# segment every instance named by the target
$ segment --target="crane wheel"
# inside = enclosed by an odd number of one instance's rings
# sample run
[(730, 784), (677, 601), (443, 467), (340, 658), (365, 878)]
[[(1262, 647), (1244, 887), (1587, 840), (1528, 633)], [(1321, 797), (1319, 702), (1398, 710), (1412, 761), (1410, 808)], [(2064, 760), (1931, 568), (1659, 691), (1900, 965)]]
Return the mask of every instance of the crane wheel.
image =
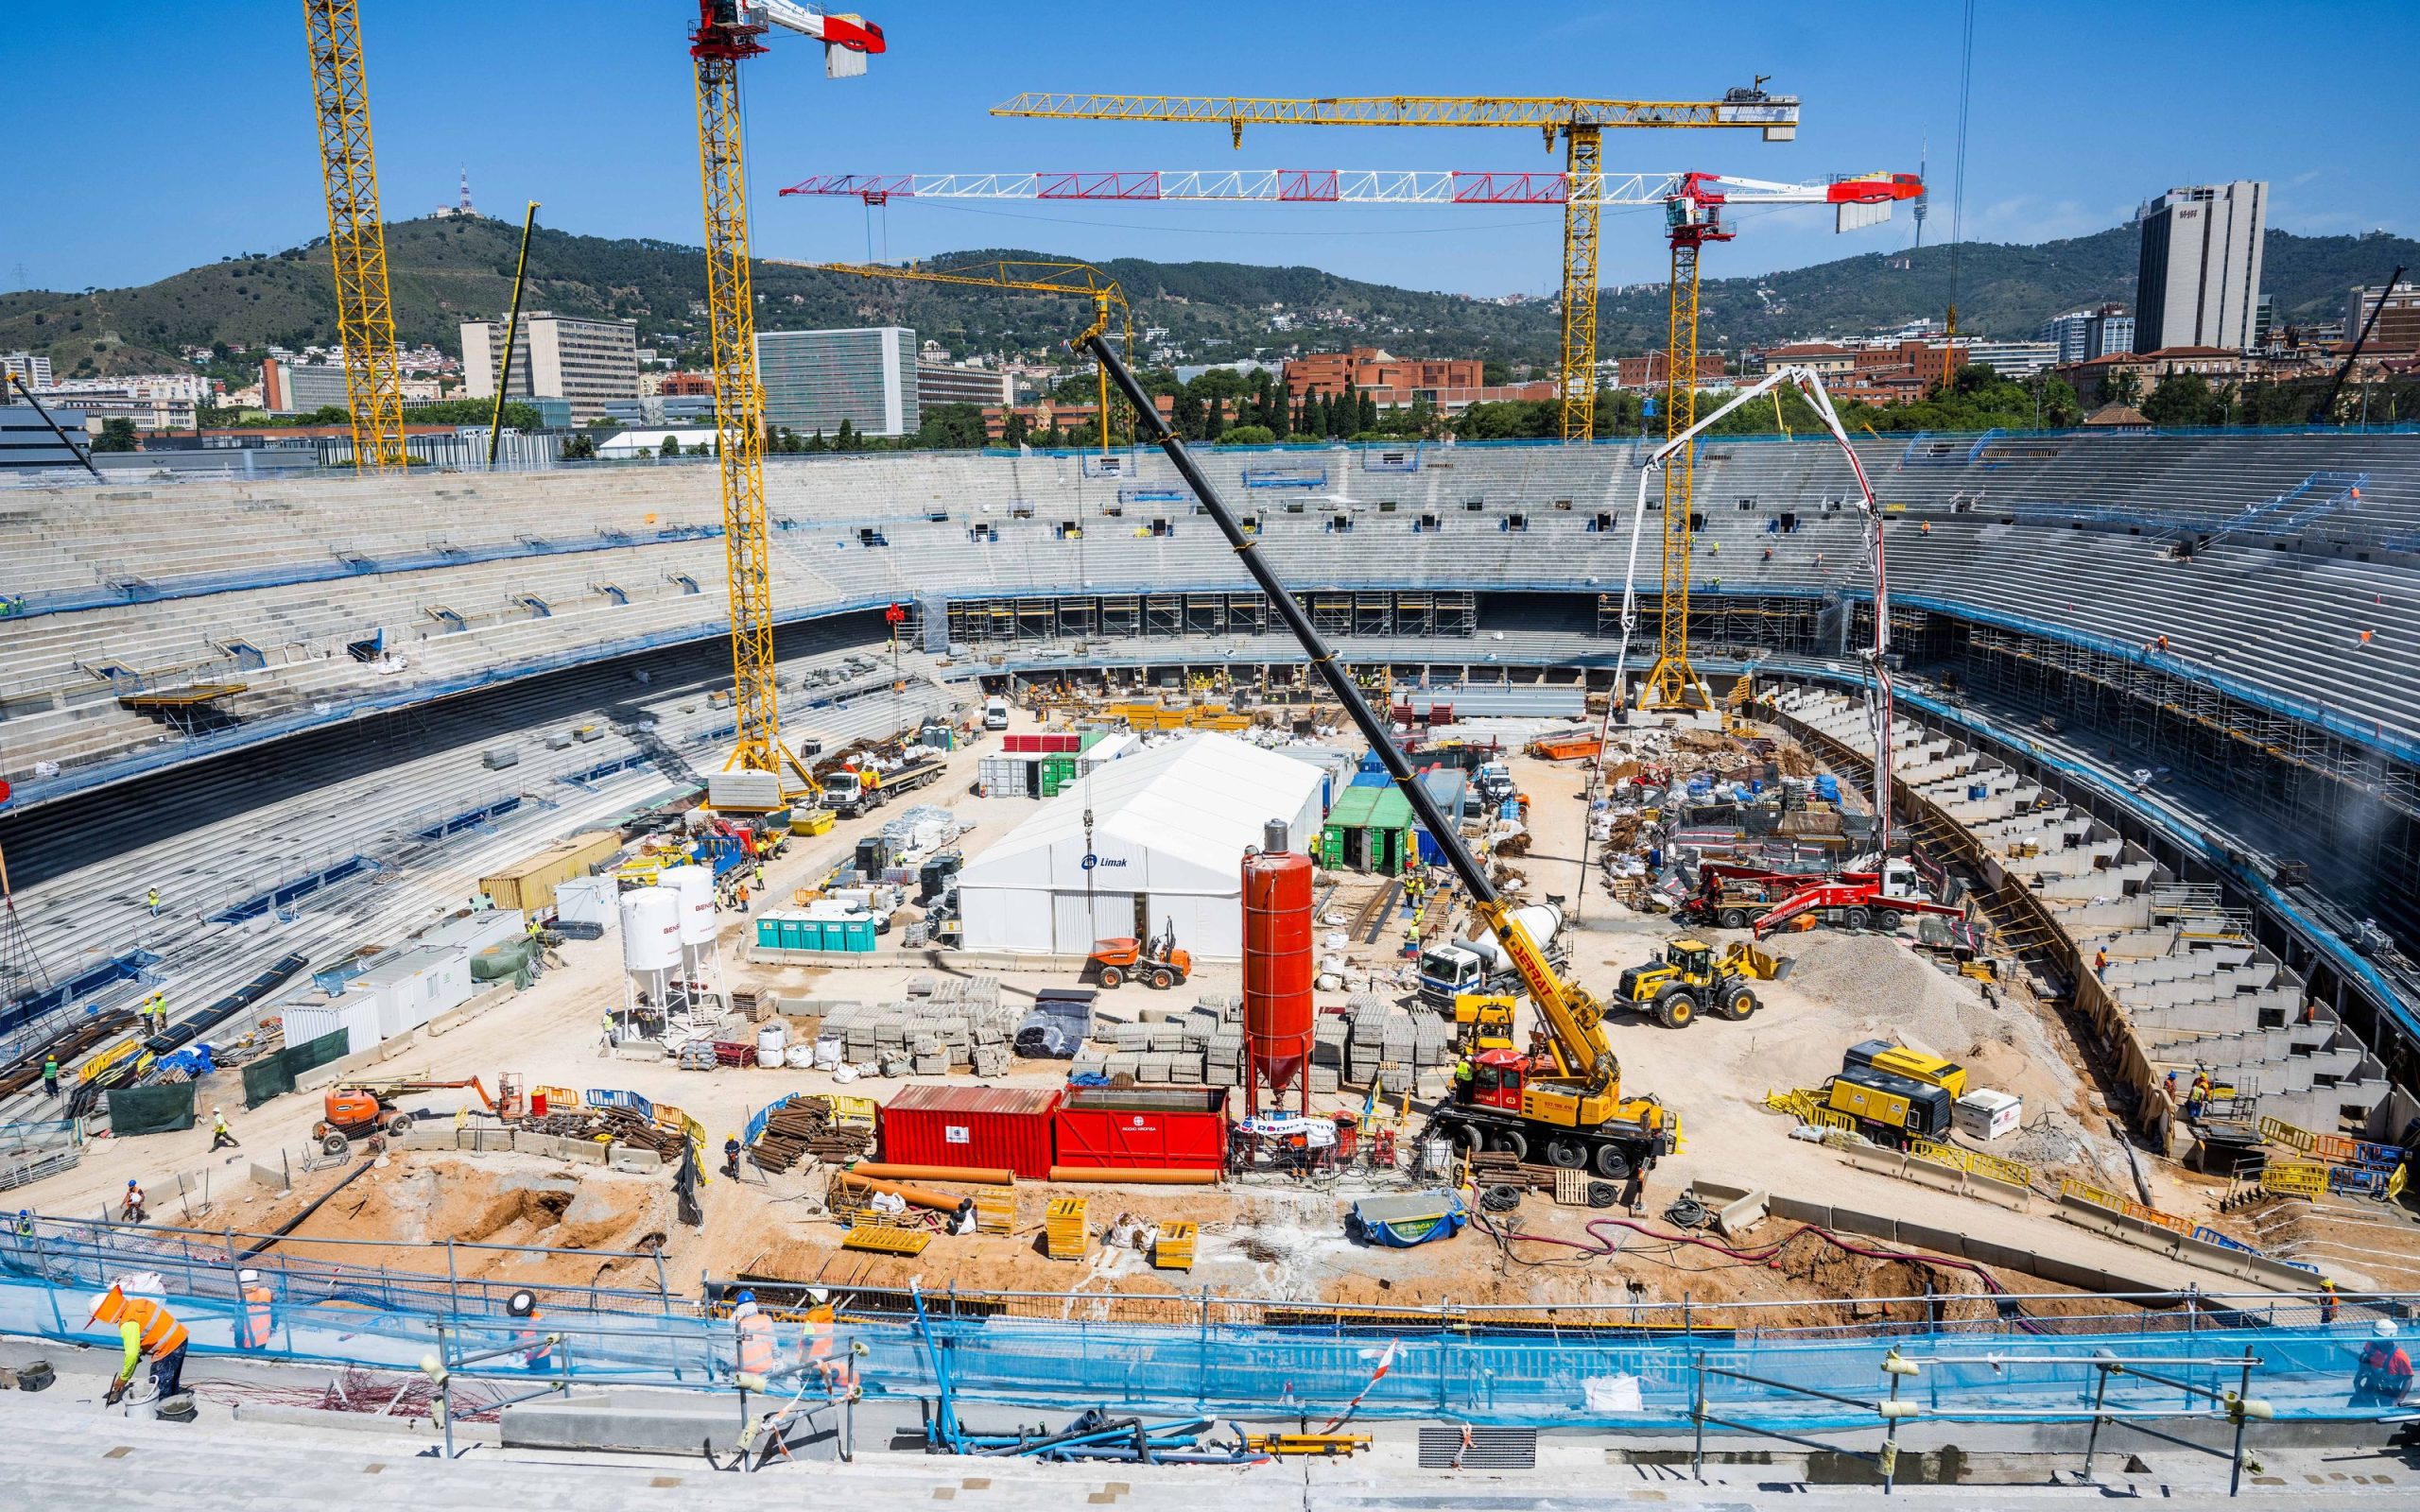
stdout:
[(1685, 1027), (1695, 1019), (1698, 1009), (1696, 999), (1689, 991), (1677, 989), (1666, 992), (1655, 1000), (1652, 1010), (1658, 1023), (1668, 1030)]
[(1739, 987), (1733, 989), (1724, 1002), (1722, 1007), (1723, 1016), (1733, 1022), (1745, 1022), (1755, 1012), (1760, 1005), (1752, 990), (1744, 987)]
[(1895, 910), (1885, 909), (1877, 912), (1874, 918), (1874, 927), (1885, 934), (1895, 934), (1901, 926), (1903, 917)]
[(1099, 985), (1104, 989), (1115, 989), (1123, 985), (1126, 978), (1123, 972), (1116, 967), (1103, 967), (1099, 973)]
[(1476, 1125), (1464, 1124), (1455, 1127), (1451, 1137), (1456, 1147), (1465, 1156), (1478, 1154), (1484, 1147), (1485, 1138), (1482, 1130)]
[(1576, 1170), (1583, 1169), (1587, 1163), (1588, 1152), (1584, 1143), (1577, 1139), (1559, 1137), (1547, 1142), (1544, 1153), (1547, 1163), (1558, 1168)]
[(1594, 1155), (1592, 1163), (1597, 1174), (1607, 1180), (1617, 1181), (1626, 1180), (1631, 1173), (1631, 1162), (1619, 1146), (1608, 1143), (1599, 1146)]
[(1529, 1153), (1529, 1145), (1527, 1138), (1517, 1130), (1495, 1130), (1488, 1135), (1488, 1147), (1494, 1152), (1512, 1155), (1516, 1160), (1525, 1160)]
[(1862, 930), (1868, 928), (1872, 922), (1872, 916), (1864, 906), (1853, 906), (1845, 911), (1842, 918), (1844, 926), (1852, 930)]
[(330, 1131), (319, 1137), (319, 1144), (324, 1154), (332, 1156), (342, 1156), (348, 1153), (349, 1143), (345, 1136), (337, 1132)]
[(1722, 911), (1719, 920), (1721, 927), (1735, 930), (1746, 928), (1751, 920), (1745, 909), (1730, 908)]
[(1153, 971), (1149, 979), (1149, 985), (1155, 989), (1167, 990), (1176, 985), (1177, 980), (1173, 972), (1165, 969)]

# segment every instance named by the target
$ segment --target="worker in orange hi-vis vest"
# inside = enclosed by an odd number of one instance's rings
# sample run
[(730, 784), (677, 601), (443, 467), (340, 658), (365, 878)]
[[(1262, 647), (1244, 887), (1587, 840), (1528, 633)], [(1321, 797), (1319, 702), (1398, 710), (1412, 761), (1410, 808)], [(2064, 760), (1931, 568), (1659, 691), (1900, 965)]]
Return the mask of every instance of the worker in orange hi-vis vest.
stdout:
[(743, 1290), (735, 1295), (733, 1320), (735, 1341), (735, 1382), (743, 1389), (767, 1390), (777, 1363), (777, 1349), (772, 1321), (759, 1307), (752, 1291)]
[(127, 1392), (142, 1355), (152, 1356), (151, 1381), (157, 1400), (179, 1394), (189, 1335), (183, 1325), (160, 1302), (145, 1297), (128, 1297), (121, 1282), (95, 1298), (89, 1321), (117, 1328), (123, 1346), (123, 1362), (104, 1400), (113, 1406)]
[(249, 1269), (240, 1270), (238, 1280), (243, 1312), (238, 1327), (238, 1341), (241, 1348), (250, 1350), (266, 1349), (272, 1335), (274, 1320), (274, 1297), (258, 1270)]

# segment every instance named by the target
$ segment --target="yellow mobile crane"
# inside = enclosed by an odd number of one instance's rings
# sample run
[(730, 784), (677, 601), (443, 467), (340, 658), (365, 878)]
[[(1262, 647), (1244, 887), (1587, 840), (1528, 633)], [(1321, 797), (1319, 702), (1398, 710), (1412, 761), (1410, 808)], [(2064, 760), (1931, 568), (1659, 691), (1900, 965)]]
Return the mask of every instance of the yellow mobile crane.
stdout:
[(1273, 606), (1448, 860), (1477, 913), (1505, 952), (1551, 1034), (1551, 1051), (1544, 1061), (1499, 1048), (1478, 1056), (1472, 1083), (1436, 1111), (1434, 1126), (1467, 1149), (1488, 1148), (1618, 1180), (1675, 1146), (1679, 1118), (1652, 1096), (1624, 1096), (1618, 1062), (1603, 1026), (1604, 1005), (1583, 988), (1562, 980), (1414, 773), (1356, 683), (1266, 561), (1231, 510), (1104, 338), (1094, 336), (1092, 350), (1216, 524), (1270, 604)]
[(1600, 141), (1605, 129), (1758, 129), (1767, 142), (1794, 140), (1800, 112), (1798, 97), (1767, 94), (1757, 85), (1727, 91), (1722, 100), (1684, 102), (1540, 97), (1374, 96), (1324, 98), (1263, 98), (1028, 92), (993, 109), (993, 115), (1039, 118), (1226, 124), (1238, 148), (1245, 126), (1305, 126), (1523, 128), (1541, 131), (1549, 152), (1560, 136), (1565, 145), (1567, 187), (1564, 198), (1562, 341), (1558, 371), (1563, 440), (1585, 443), (1593, 438), (1596, 379), (1599, 236), (1603, 187)]
[(689, 40), (695, 74), (706, 251), (708, 303), (731, 613), (735, 746), (726, 768), (777, 775), (786, 765), (813, 797), (821, 791), (806, 765), (781, 743), (769, 567), (770, 547), (763, 472), (763, 405), (756, 361), (738, 68), (741, 61), (767, 50), (760, 40), (774, 25), (824, 42), (828, 77), (862, 76), (867, 55), (887, 50), (881, 28), (854, 16), (821, 14), (784, 0), (699, 0), (700, 20)]
[[(941, 269), (907, 266), (835, 264), (791, 264), (784, 265), (856, 276), (991, 288), (1019, 292), (1090, 297), (1094, 306), (1093, 324), (1068, 342), (1073, 350), (1108, 332), (1113, 304), (1120, 314), (1126, 352), (1133, 351), (1131, 309), (1117, 282), (1096, 267), (1080, 263), (1005, 261)], [(1097, 436), (1104, 456), (1110, 453), (1110, 382), (1105, 370), (1098, 374), (1098, 404), (1096, 417)]]
[(406, 467), (400, 372), (366, 87), (366, 68), (355, 0), (305, 0), (306, 35), (325, 192), (341, 357), (345, 372), (355, 469), (365, 472)]

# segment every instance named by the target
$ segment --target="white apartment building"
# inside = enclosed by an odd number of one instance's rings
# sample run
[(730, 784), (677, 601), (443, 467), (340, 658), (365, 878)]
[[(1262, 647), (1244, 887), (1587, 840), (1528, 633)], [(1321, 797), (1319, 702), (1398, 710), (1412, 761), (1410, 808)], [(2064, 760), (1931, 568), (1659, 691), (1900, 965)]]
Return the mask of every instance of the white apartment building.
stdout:
[[(588, 319), (538, 311), (522, 315), (505, 388), (508, 397), (555, 397), (569, 402), (575, 423), (605, 413), (608, 403), (641, 396), (634, 321)], [(476, 399), (495, 396), (504, 343), (504, 321), (462, 322), (464, 397)]]

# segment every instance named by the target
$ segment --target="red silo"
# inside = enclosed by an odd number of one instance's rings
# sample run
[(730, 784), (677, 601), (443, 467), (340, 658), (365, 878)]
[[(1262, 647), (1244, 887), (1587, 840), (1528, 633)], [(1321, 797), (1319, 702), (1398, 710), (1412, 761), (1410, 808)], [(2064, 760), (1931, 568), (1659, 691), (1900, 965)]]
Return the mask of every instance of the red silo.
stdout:
[(1271, 825), (1271, 849), (1245, 857), (1242, 871), (1244, 1013), (1247, 1111), (1258, 1108), (1259, 1088), (1266, 1084), (1281, 1106), (1289, 1086), (1300, 1086), (1300, 1108), (1307, 1113), (1315, 1008), (1312, 996), (1315, 967), (1312, 909), (1313, 864), (1306, 855), (1283, 850), (1284, 826)]

